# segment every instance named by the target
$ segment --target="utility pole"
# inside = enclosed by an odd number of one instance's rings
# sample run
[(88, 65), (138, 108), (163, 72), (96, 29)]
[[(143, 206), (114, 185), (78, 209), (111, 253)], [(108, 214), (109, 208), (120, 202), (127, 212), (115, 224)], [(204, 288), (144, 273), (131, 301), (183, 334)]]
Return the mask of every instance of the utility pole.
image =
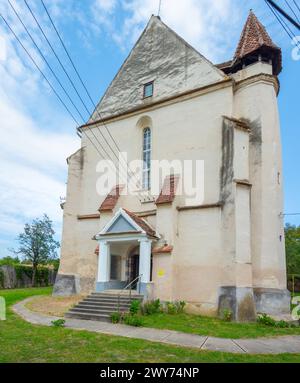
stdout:
[(265, 0), (274, 8), (283, 16), (291, 23), (300, 31), (300, 24), (295, 20), (287, 13), (277, 4), (272, 0)]

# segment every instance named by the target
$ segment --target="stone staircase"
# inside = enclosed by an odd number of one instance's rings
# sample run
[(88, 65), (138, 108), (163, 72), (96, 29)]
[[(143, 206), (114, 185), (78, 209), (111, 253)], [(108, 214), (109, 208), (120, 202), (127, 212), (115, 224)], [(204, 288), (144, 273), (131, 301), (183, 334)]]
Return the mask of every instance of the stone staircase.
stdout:
[(66, 318), (72, 318), (90, 320), (101, 321), (106, 322), (110, 322), (110, 318), (111, 314), (118, 311), (118, 299), (119, 301), (120, 312), (129, 312), (131, 301), (136, 300), (143, 301), (143, 296), (134, 291), (131, 292), (131, 299), (128, 291), (116, 291), (112, 290), (101, 293), (93, 293), (85, 298), (75, 306), (68, 311), (65, 315)]

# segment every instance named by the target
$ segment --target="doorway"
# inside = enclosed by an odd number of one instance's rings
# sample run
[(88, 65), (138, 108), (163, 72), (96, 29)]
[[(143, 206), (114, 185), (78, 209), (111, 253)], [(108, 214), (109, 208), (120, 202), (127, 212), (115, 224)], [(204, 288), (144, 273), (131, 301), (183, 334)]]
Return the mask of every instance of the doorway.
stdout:
[[(139, 275), (139, 254), (135, 253), (133, 253), (133, 254), (129, 256), (129, 263), (128, 267), (129, 271), (129, 283), (136, 279)], [(132, 287), (135, 288), (136, 284)]]

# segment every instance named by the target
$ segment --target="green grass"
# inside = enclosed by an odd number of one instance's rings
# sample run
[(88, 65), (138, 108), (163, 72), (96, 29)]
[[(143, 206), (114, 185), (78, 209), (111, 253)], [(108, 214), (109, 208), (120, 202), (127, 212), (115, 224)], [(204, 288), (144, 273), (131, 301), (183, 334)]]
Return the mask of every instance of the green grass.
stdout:
[(300, 363), (300, 354), (294, 355), (284, 354), (276, 356), (260, 355), (241, 355), (213, 352), (207, 352), (171, 346), (139, 340), (125, 338), (60, 328), (33, 325), (24, 321), (11, 311), (9, 307), (16, 302), (34, 295), (49, 294), (52, 290), (48, 288), (26, 289), (0, 291), (0, 296), (5, 297), (8, 307), (7, 321), (0, 321), (0, 362), (109, 362), (295, 362)]
[(144, 327), (151, 327), (161, 329), (166, 329), (189, 333), (225, 338), (233, 338), (237, 339), (242, 338), (251, 338), (266, 337), (282, 335), (300, 335), (300, 327), (294, 328), (279, 328), (264, 326), (257, 323), (240, 323), (226, 322), (216, 318), (211, 318), (193, 315), (183, 314), (170, 315), (162, 313), (164, 314), (158, 314), (142, 317)]

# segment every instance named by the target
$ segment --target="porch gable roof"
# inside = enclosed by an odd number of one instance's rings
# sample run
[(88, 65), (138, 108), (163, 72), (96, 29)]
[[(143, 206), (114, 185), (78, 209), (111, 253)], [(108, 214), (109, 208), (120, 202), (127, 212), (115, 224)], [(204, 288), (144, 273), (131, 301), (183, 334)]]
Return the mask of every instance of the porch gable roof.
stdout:
[(105, 226), (101, 231), (96, 237), (104, 237), (116, 235), (127, 234), (142, 234), (146, 235), (150, 237), (157, 237), (155, 230), (143, 219), (139, 217), (135, 214), (125, 209), (121, 208), (114, 216)]

